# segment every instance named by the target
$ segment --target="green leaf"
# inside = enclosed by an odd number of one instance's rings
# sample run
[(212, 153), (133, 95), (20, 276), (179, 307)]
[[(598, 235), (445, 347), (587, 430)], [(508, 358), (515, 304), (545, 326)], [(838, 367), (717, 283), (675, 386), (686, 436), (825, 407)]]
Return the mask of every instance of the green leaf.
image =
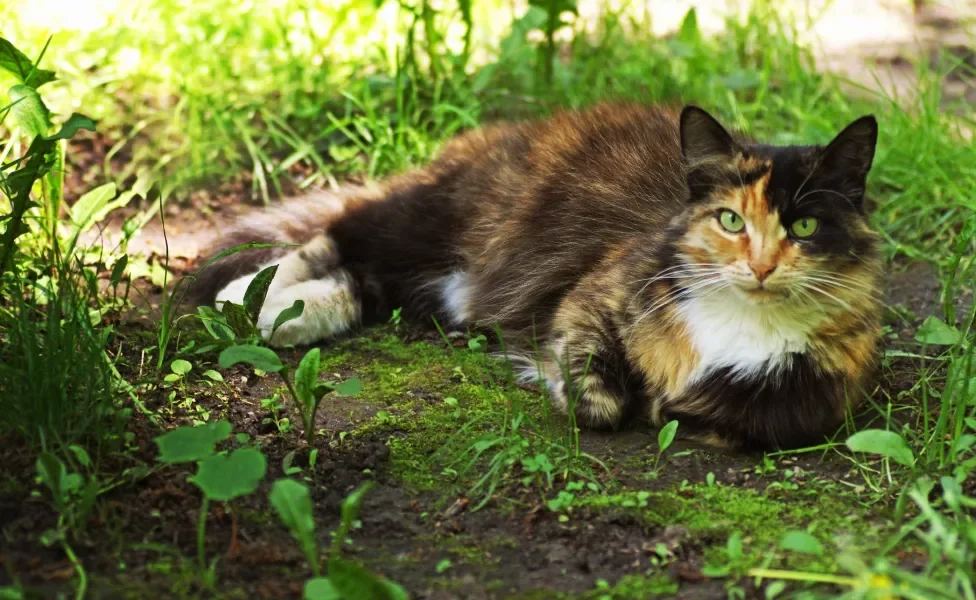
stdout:
[(177, 359), (172, 362), (170, 366), (172, 372), (178, 375), (183, 376), (190, 372), (192, 368), (192, 364), (184, 359)]
[(330, 560), (328, 567), (330, 580), (342, 598), (355, 599), (386, 600), (407, 600), (408, 596), (403, 588), (373, 574), (357, 563), (335, 558)]
[(289, 479), (280, 479), (275, 482), (269, 495), (269, 500), (279, 517), (291, 534), (301, 545), (313, 569), (317, 569), (317, 558), (316, 539), (314, 534), (315, 526), (312, 500), (307, 486), (299, 482)]
[(18, 84), (8, 89), (8, 94), (13, 104), (11, 111), (17, 125), (32, 137), (45, 137), (51, 128), (50, 114), (36, 90), (23, 84)]
[(729, 560), (738, 560), (744, 557), (743, 549), (742, 532), (737, 531), (732, 533), (727, 541), (727, 545), (726, 549)]
[(375, 485), (373, 481), (366, 481), (357, 488), (357, 489), (344, 499), (341, 508), (341, 517), (339, 527), (333, 538), (332, 546), (330, 552), (330, 575), (332, 561), (339, 558), (342, 543), (345, 539), (354, 522), (357, 518), (364, 498), (372, 488)]
[(128, 264), (128, 254), (123, 254), (116, 262), (112, 270), (110, 277), (111, 286), (115, 287), (118, 286), (121, 281), (123, 275)]
[(75, 456), (81, 465), (87, 468), (91, 468), (92, 464), (91, 458), (85, 449), (77, 445), (70, 445), (69, 448)]
[(249, 364), (256, 368), (266, 372), (277, 372), (282, 370), (284, 366), (277, 354), (272, 350), (264, 347), (245, 345), (235, 345), (227, 348), (221, 352), (218, 361), (220, 366), (225, 369), (242, 362)]
[(96, 131), (96, 122), (89, 118), (78, 113), (73, 113), (63, 124), (60, 130), (56, 133), (44, 139), (53, 140), (69, 139), (75, 135), (79, 130), (83, 129), (91, 131)]
[(575, 0), (529, 0), (529, 5), (541, 8), (549, 15), (551, 19), (557, 17), (563, 12), (567, 11), (578, 15), (577, 6)]
[(362, 390), (362, 385), (360, 379), (357, 377), (353, 377), (342, 382), (334, 386), (334, 390), (337, 394), (345, 396), (353, 396), (360, 393)]
[(219, 382), (224, 382), (222, 375), (218, 372), (214, 370), (207, 370), (202, 374), (206, 377), (214, 381)]
[(667, 423), (659, 432), (658, 437), (659, 453), (665, 451), (673, 442), (675, 438), (679, 423), (678, 421), (674, 420)]
[(261, 309), (265, 301), (269, 288), (276, 273), (278, 265), (272, 265), (260, 271), (249, 284), (245, 292), (244, 299), (244, 308), (252, 323), (256, 323)]
[(320, 577), (316, 577), (306, 581), (303, 596), (304, 600), (343, 600), (339, 592), (328, 578)]
[(896, 432), (877, 429), (868, 429), (854, 434), (846, 440), (846, 444), (849, 449), (856, 452), (865, 452), (885, 456), (898, 463), (908, 467), (913, 467), (915, 463), (915, 457), (904, 438)]
[(255, 334), (256, 330), (252, 321), (243, 307), (230, 301), (223, 303), (221, 311), (230, 327), (237, 338), (246, 338)]
[(701, 39), (700, 31), (698, 25), (696, 8), (692, 7), (687, 12), (682, 22), (677, 36), (680, 41), (686, 44), (697, 44)]
[(37, 69), (31, 60), (6, 39), (0, 37), (0, 68), (12, 73), (23, 83), (35, 89), (47, 83), (56, 79), (55, 73), (49, 70)]
[(453, 566), (451, 560), (446, 558), (441, 560), (436, 564), (435, 571), (438, 574), (442, 574)]
[(962, 334), (958, 329), (947, 324), (937, 317), (929, 316), (920, 327), (916, 333), (915, 339), (920, 342), (933, 345), (943, 345), (948, 346), (956, 344), (962, 338)]
[(468, 340), (468, 345), (469, 349), (476, 351), (481, 351), (485, 349), (487, 342), (486, 336), (482, 334)]
[(183, 426), (154, 439), (154, 441), (159, 448), (160, 453), (158, 461), (168, 464), (176, 464), (199, 461), (214, 454), (215, 445), (229, 436), (232, 428), (230, 423), (224, 420), (195, 427)]
[(213, 455), (200, 462), (197, 474), (189, 479), (198, 486), (208, 499), (224, 502), (253, 493), (266, 473), (266, 459), (260, 451), (252, 448), (237, 449), (229, 456)]
[(295, 301), (293, 305), (279, 313), (274, 322), (272, 329), (272, 334), (281, 326), (287, 322), (300, 317), (303, 313), (305, 304), (304, 301), (299, 299)]
[(51, 162), (49, 155), (55, 143), (35, 137), (25, 154), (26, 164), (7, 176), (5, 191), (10, 199), (10, 210), (5, 216), (5, 229), (0, 235), (0, 277), (5, 273), (16, 248), (14, 240), (26, 232), (27, 228), (24, 223), (26, 212), (38, 205), (31, 199), (33, 184), (51, 168)]
[(114, 183), (109, 183), (91, 190), (78, 199), (70, 209), (71, 219), (75, 229), (75, 234), (82, 233), (88, 230), (97, 223), (102, 220), (111, 212), (128, 204), (134, 196), (131, 191), (117, 196), (117, 190)]
[(316, 400), (319, 400), (326, 395), (335, 391), (335, 386), (328, 382), (324, 382), (316, 385), (313, 391), (313, 394)]
[(55, 501), (59, 506), (63, 504), (65, 497), (64, 480), (66, 476), (66, 468), (62, 461), (55, 455), (48, 452), (44, 452), (38, 458), (35, 465), (37, 471), (40, 476), (43, 483), (51, 491)]
[(230, 342), (234, 340), (234, 332), (227, 322), (223, 314), (208, 306), (199, 306), (197, 318), (201, 321), (206, 329), (215, 339), (223, 341)]
[(295, 373), (295, 381), (296, 391), (300, 400), (306, 407), (310, 409), (314, 407), (318, 398), (315, 396), (315, 389), (318, 383), (319, 372), (320, 368), (320, 348), (312, 348), (303, 358), (299, 364)]
[(818, 540), (808, 532), (801, 530), (796, 530), (785, 533), (779, 543), (781, 549), (817, 556), (821, 556), (823, 552), (822, 546)]

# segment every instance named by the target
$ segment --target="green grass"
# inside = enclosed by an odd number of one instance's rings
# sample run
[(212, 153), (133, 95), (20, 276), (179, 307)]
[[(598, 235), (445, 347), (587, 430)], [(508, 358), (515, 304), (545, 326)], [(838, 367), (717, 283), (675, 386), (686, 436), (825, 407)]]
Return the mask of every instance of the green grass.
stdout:
[[(896, 581), (903, 597), (933, 597), (933, 587), (966, 599), (975, 598), (972, 470), (976, 465), (976, 341), (973, 309), (953, 302), (972, 293), (976, 244), (976, 148), (970, 141), (971, 109), (951, 105), (941, 91), (942, 72), (922, 64), (912, 95), (896, 99), (816, 71), (812, 50), (796, 43), (796, 29), (767, 1), (754, 1), (751, 12), (718, 37), (701, 36), (691, 15), (672, 39), (652, 37), (640, 7), (602, 11), (595, 22), (561, 27), (553, 45), (541, 40), (558, 22), (538, 6), (514, 19), (508, 6), (496, 1), (471, 3), (470, 21), (457, 6), (354, 0), (333, 4), (286, 0), (269, 3), (226, 2), (217, 7), (178, 0), (139, 0), (106, 11), (103, 25), (54, 35), (39, 67), (56, 70), (59, 78), (39, 91), (56, 116), (82, 111), (98, 120), (98, 132), (111, 148), (93, 177), (152, 198), (133, 222), (147, 221), (165, 203), (184, 203), (196, 189), (241, 189), (248, 201), (259, 202), (352, 178), (377, 178), (425, 163), (455, 133), (500, 119), (533, 117), (609, 99), (698, 103), (752, 134), (776, 142), (823, 142), (856, 116), (873, 112), (881, 124), (881, 140), (869, 184), (877, 207), (872, 215), (894, 269), (906, 258), (932, 264), (943, 290), (931, 314), (906, 315), (906, 307), (889, 307), (894, 329), (930, 317), (917, 342), (890, 346), (885, 376), (902, 378), (896, 393), (886, 384), (873, 399), (871, 428), (893, 431), (901, 449), (854, 453), (842, 444), (856, 429), (846, 429), (820, 451), (848, 460), (857, 477), (840, 483), (816, 476), (811, 486), (819, 494), (779, 495), (699, 482), (661, 487), (671, 463), (664, 461), (646, 490), (622, 485), (596, 461), (582, 453), (572, 425), (548, 414), (542, 397), (513, 386), (507, 366), (472, 348), (449, 349), (424, 342), (406, 344), (386, 330), (333, 346), (322, 356), (322, 371), (355, 370), (366, 384), (358, 399), (378, 414), (348, 434), (354, 439), (390, 438), (389, 476), (416, 494), (443, 492), (470, 498), (471, 506), (517, 514), (528, 505), (556, 513), (570, 525), (583, 514), (630, 514), (652, 529), (677, 524), (689, 530), (712, 573), (726, 580), (731, 598), (747, 575), (792, 583), (786, 597), (866, 596), (877, 581)], [(105, 293), (104, 282), (122, 260), (120, 249), (75, 250), (72, 237), (80, 226), (63, 216), (55, 235), (51, 209), (28, 211), (29, 234), (4, 244), (14, 258), (0, 296), (0, 433), (37, 453), (53, 450), (75, 471), (73, 444), (119, 458), (130, 414), (161, 392), (173, 358), (189, 359), (200, 373), (214, 357), (197, 353), (210, 339), (192, 328), (192, 318), (173, 322), (165, 343), (146, 343), (155, 332), (127, 332), (125, 294)], [(20, 2), (0, 5), (3, 35), (35, 60), (58, 25)], [(661, 569), (598, 584), (586, 598), (633, 598), (673, 593), (678, 584), (664, 569), (674, 557), (659, 556)], [(11, 117), (0, 99), (0, 164), (6, 177), (33, 137)], [(807, 530), (824, 551), (805, 553), (783, 546), (784, 536)], [(34, 197), (56, 206), (60, 187), (39, 187)], [(12, 494), (30, 484), (28, 474), (3, 485)], [(898, 561), (907, 547), (916, 558), (913, 571)], [(457, 544), (447, 550), (457, 564), (467, 560)], [(9, 193), (0, 197), (0, 217), (10, 213)], [(172, 403), (150, 417), (171, 420)], [(187, 394), (184, 380), (164, 391)], [(179, 585), (192, 587), (191, 575), (179, 575)], [(146, 263), (132, 256), (129, 273)], [(0, 88), (15, 81), (0, 72)]]

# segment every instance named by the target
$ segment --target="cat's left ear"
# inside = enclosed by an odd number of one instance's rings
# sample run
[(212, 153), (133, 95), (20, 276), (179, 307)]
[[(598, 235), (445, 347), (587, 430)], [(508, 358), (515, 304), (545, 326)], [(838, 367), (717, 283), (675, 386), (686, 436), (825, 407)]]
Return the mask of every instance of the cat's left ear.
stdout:
[(682, 156), (692, 168), (702, 165), (726, 164), (731, 163), (735, 155), (742, 152), (740, 147), (726, 130), (714, 117), (704, 110), (694, 105), (688, 105), (682, 111), (680, 117), (680, 136)]
[(818, 169), (825, 177), (834, 182), (840, 192), (850, 199), (860, 210), (866, 185), (866, 179), (874, 158), (878, 135), (878, 125), (874, 116), (868, 115), (856, 120), (843, 129), (821, 152)]

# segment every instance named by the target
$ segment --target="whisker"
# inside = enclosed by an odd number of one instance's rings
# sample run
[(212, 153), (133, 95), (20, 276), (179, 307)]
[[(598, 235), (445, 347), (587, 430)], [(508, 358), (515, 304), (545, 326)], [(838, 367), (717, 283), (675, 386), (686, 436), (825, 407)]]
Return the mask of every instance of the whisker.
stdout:
[(831, 279), (825, 278), (821, 276), (809, 275), (802, 275), (799, 279), (804, 280), (808, 280), (829, 285), (863, 295), (869, 295), (873, 290), (868, 286), (853, 287), (845, 283)]
[(639, 323), (658, 310), (666, 305), (689, 295), (698, 290), (724, 281), (724, 277), (713, 277), (703, 281), (698, 281), (690, 286), (673, 290), (661, 298), (657, 299), (648, 309), (644, 310), (634, 322), (632, 326), (632, 331), (634, 331)]

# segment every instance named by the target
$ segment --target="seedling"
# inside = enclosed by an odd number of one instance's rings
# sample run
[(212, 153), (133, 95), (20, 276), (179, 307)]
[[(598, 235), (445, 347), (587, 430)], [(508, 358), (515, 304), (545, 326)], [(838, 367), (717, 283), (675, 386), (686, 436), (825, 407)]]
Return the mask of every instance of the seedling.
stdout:
[(369, 598), (379, 600), (406, 600), (407, 596), (403, 588), (370, 572), (357, 563), (341, 558), (341, 546), (357, 519), (364, 496), (372, 487), (372, 482), (365, 483), (343, 501), (341, 513), (341, 521), (338, 531), (334, 532), (328, 565), (328, 577), (321, 577), (318, 556), (318, 547), (314, 533), (315, 525), (311, 497), (307, 486), (297, 481), (284, 479), (276, 481), (269, 498), (279, 517), (299, 544), (312, 570), (314, 577), (306, 582), (304, 592), (305, 600), (357, 600), (361, 598)]
[(672, 444), (675, 438), (679, 423), (674, 419), (663, 426), (658, 433), (657, 441), (658, 443), (658, 450), (652, 472), (656, 477), (659, 470), (661, 459), (665, 452)]
[[(58, 514), (57, 529), (45, 531), (41, 537), (41, 542), (47, 546), (59, 543), (74, 567), (79, 580), (76, 598), (84, 598), (87, 588), (87, 575), (82, 563), (75, 554), (67, 539), (68, 532), (75, 528), (82, 527), (100, 489), (94, 476), (86, 480), (81, 474), (68, 472), (63, 462), (55, 455), (45, 452), (37, 459), (36, 468), (40, 479), (50, 491)], [(88, 460), (87, 454), (79, 447), (73, 447), (75, 454), (84, 465)]]
[(250, 345), (235, 345), (227, 348), (220, 354), (219, 363), (224, 369), (243, 362), (263, 371), (278, 373), (284, 382), (301, 417), (305, 432), (306, 442), (310, 445), (314, 442), (315, 428), (315, 417), (321, 401), (324, 396), (331, 393), (348, 396), (355, 395), (361, 391), (361, 384), (358, 378), (352, 378), (338, 384), (318, 381), (321, 361), (319, 348), (313, 348), (302, 359), (296, 371), (293, 384), (290, 369), (272, 349)]
[(201, 573), (206, 572), (205, 537), (207, 516), (211, 500), (228, 503), (238, 497), (252, 494), (266, 474), (266, 460), (261, 452), (253, 448), (240, 448), (227, 455), (215, 453), (216, 444), (231, 436), (231, 424), (226, 421), (220, 421), (197, 427), (181, 427), (154, 439), (160, 451), (158, 460), (167, 465), (197, 462), (198, 470), (189, 480), (202, 491), (203, 497), (198, 524), (197, 537), (198, 562)]

